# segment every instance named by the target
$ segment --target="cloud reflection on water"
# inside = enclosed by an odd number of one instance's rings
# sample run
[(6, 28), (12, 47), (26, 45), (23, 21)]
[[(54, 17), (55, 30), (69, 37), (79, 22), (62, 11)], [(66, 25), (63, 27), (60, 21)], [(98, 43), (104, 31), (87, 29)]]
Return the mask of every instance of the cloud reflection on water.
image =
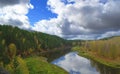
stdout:
[(81, 57), (78, 55), (76, 54), (78, 53), (73, 52), (72, 53), (68, 53), (68, 54), (52, 62), (52, 63), (61, 67), (67, 71), (71, 74), (99, 74), (99, 72), (97, 72), (95, 68), (92, 67), (89, 60), (83, 57)]

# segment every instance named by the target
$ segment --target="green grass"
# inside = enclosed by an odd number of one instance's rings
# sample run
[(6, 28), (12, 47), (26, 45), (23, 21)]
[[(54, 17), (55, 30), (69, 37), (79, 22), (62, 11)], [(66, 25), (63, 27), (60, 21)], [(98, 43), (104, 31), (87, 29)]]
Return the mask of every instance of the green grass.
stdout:
[(68, 72), (67, 72), (61, 68), (50, 63), (48, 63), (44, 57), (34, 56), (35, 57), (30, 57), (22, 59), (21, 57), (16, 57), (15, 61), (16, 60), (15, 62), (11, 62), (10, 64), (6, 65), (5, 69), (11, 74), (68, 74)]
[(25, 60), (28, 67), (29, 73), (30, 74), (69, 74), (67, 72), (60, 68), (54, 65), (47, 62), (47, 60), (46, 62), (44, 58), (40, 57), (32, 57), (25, 59)]
[(100, 63), (110, 67), (116, 68), (120, 68), (120, 63), (115, 61), (115, 62), (112, 60), (107, 61), (109, 60), (107, 60), (103, 57), (98, 56), (93, 53), (92, 53), (88, 51), (88, 52), (81, 50), (81, 48), (79, 47), (73, 47), (72, 51), (73, 49), (73, 51), (77, 51), (79, 55), (93, 60)]

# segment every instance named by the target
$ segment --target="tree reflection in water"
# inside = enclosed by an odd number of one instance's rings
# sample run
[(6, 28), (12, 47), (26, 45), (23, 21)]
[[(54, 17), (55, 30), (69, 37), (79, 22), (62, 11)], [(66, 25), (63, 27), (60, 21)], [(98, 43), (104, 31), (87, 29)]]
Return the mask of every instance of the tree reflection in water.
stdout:
[(91, 65), (96, 68), (96, 70), (100, 72), (100, 74), (120, 74), (120, 69), (119, 68), (115, 68), (109, 67), (105, 65), (99, 63), (92, 60), (89, 61), (91, 61)]

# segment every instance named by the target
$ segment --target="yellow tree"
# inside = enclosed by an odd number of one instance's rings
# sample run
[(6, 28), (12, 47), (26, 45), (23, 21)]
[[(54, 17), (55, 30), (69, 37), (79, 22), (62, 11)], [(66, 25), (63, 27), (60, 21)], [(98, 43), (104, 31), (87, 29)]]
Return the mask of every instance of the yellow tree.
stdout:
[(14, 43), (10, 43), (12, 44), (9, 44), (8, 49), (8, 56), (10, 59), (11, 60), (15, 58), (16, 54), (16, 45)]

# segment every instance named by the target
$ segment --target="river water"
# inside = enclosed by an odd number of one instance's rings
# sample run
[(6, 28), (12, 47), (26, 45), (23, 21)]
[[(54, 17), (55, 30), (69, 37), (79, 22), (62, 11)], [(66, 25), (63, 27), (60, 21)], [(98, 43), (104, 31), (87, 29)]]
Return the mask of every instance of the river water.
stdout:
[(67, 54), (66, 55), (59, 58), (53, 61), (52, 64), (54, 64), (62, 68), (68, 72), (70, 73), (68, 74), (120, 74), (120, 69), (117, 69), (109, 67), (106, 66), (92, 60), (82, 57), (77, 54), (77, 52), (71, 52)]

